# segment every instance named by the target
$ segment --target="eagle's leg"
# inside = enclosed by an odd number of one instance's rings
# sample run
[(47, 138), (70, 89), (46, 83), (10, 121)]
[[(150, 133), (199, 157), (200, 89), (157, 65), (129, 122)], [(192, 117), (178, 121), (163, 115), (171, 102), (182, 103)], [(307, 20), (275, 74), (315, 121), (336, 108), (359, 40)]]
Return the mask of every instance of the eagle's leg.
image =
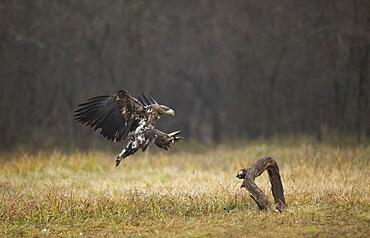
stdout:
[(182, 138), (184, 137), (178, 136), (180, 133), (180, 131), (176, 131), (168, 134), (160, 131), (156, 129), (155, 133), (156, 133), (154, 136), (154, 143), (159, 147), (166, 150), (171, 147), (171, 144), (174, 144), (180, 140), (184, 139)]
[(116, 161), (116, 168), (120, 163), (123, 158), (124, 159), (123, 155), (124, 155), (126, 151), (126, 146), (117, 157), (115, 163)]
[(122, 151), (117, 157), (115, 163), (116, 161), (116, 168), (119, 165), (122, 160), (128, 156), (133, 154), (139, 149), (138, 142), (135, 140), (130, 140), (130, 141)]
[(152, 140), (146, 139), (143, 146), (142, 147), (142, 151), (144, 152), (147, 148), (149, 145), (151, 141)]
[(176, 132), (172, 132), (168, 134), (169, 137), (171, 141), (172, 144), (173, 142), (173, 144), (179, 141), (185, 139), (182, 137), (178, 135), (182, 132), (180, 131), (174, 131)]

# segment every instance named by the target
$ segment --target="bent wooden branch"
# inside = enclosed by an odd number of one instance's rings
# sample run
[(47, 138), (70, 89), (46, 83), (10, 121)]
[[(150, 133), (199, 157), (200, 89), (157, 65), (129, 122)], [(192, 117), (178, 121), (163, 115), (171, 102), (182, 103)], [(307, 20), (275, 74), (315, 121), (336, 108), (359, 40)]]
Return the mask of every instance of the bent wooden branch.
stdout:
[(244, 179), (241, 187), (243, 187), (249, 191), (251, 198), (255, 201), (257, 205), (260, 210), (271, 210), (271, 204), (266, 196), (258, 186), (254, 182), (255, 178), (259, 176), (266, 170), (268, 171), (269, 179), (270, 180), (272, 193), (274, 198), (277, 210), (281, 212), (285, 209), (286, 205), (283, 187), (280, 175), (278, 166), (275, 160), (270, 157), (263, 157), (257, 161), (254, 165), (249, 168), (239, 170), (236, 177), (240, 179)]

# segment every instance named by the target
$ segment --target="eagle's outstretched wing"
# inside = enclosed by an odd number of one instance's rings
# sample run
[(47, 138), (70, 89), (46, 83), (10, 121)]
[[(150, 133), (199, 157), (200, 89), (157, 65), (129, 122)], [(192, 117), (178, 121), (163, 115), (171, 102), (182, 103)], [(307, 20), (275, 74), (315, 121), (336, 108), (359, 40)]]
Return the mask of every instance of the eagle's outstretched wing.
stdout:
[(134, 98), (125, 90), (121, 90), (116, 94), (94, 97), (89, 99), (84, 103), (78, 105), (79, 108), (75, 111), (74, 117), (75, 121), (81, 122), (83, 125), (91, 127), (95, 130), (101, 129), (100, 134), (104, 136), (108, 140), (116, 142), (124, 140), (131, 131), (135, 130), (140, 120), (145, 117), (145, 106), (140, 102)]

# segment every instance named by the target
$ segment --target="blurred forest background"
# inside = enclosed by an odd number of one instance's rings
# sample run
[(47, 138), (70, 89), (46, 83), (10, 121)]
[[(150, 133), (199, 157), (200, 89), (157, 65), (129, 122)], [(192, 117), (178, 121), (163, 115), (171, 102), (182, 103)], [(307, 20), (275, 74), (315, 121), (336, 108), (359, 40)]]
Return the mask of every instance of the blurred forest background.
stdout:
[(159, 127), (166, 131), (181, 130), (185, 137), (207, 142), (221, 142), (229, 139), (267, 137), (279, 134), (300, 134), (311, 135), (320, 140), (324, 134), (334, 132), (364, 138), (370, 137), (370, 0), (312, 0), (308, 1), (276, 0), (253, 1), (249, 0), (192, 0), (170, 1), (120, 0), (1, 0), (0, 5), (0, 127), (1, 134), (0, 149), (5, 150), (20, 145), (32, 145), (38, 147), (58, 146), (68, 148), (86, 148), (103, 144), (104, 139), (91, 130), (73, 122), (73, 110), (77, 104), (92, 96), (114, 93), (122, 87), (135, 96), (144, 92), (176, 110), (176, 118), (161, 119)]

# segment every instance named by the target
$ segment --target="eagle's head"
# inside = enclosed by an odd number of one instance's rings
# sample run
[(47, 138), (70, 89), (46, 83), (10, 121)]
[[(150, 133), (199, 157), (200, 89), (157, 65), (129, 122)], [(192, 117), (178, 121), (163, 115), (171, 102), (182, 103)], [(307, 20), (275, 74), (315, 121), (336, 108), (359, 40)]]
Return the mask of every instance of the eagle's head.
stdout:
[(154, 111), (155, 111), (160, 115), (168, 115), (175, 116), (175, 111), (167, 106), (158, 104), (155, 104), (151, 105)]

